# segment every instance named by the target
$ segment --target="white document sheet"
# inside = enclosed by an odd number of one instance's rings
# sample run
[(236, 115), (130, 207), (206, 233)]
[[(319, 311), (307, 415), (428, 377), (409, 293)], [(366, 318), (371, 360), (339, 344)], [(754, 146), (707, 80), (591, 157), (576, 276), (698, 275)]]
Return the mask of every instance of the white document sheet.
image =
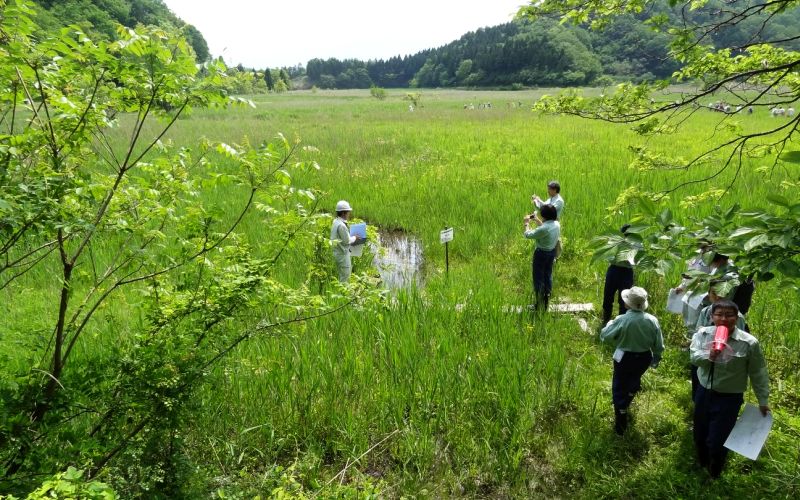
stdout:
[(674, 288), (669, 291), (666, 308), (670, 312), (676, 314), (682, 314), (683, 310), (683, 292), (679, 293)]
[(752, 460), (756, 460), (765, 443), (773, 422), (772, 414), (768, 413), (766, 417), (762, 415), (758, 407), (751, 404), (746, 404), (744, 410), (737, 421), (732, 431), (724, 444), (725, 447)]

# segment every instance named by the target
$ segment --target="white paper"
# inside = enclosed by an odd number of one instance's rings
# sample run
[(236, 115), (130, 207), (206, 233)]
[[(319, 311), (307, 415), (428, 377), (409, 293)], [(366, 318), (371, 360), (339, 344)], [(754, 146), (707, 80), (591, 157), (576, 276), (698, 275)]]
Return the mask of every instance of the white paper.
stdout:
[(352, 245), (350, 246), (350, 250), (351, 256), (356, 257), (361, 257), (363, 252), (363, 248), (366, 244), (360, 244), (356, 245)]
[(694, 293), (690, 291), (685, 293), (682, 298), (682, 301), (684, 306), (683, 310), (684, 324), (688, 327), (692, 328), (695, 326), (702, 308), (702, 302), (708, 293)]
[(687, 304), (691, 309), (695, 310), (699, 310), (703, 300), (706, 297), (707, 293), (700, 293), (686, 292), (682, 298), (682, 302)]
[(683, 314), (683, 304), (682, 299), (684, 294), (683, 292), (679, 293), (674, 288), (669, 291), (666, 308), (668, 312), (676, 314)]
[(618, 362), (618, 363), (622, 361), (625, 351), (622, 350), (618, 348), (614, 351), (613, 358), (614, 360)]
[(746, 404), (744, 410), (737, 421), (733, 429), (724, 444), (725, 447), (752, 460), (756, 460), (763, 447), (771, 428), (773, 420), (771, 412), (764, 417), (757, 406), (750, 404)]

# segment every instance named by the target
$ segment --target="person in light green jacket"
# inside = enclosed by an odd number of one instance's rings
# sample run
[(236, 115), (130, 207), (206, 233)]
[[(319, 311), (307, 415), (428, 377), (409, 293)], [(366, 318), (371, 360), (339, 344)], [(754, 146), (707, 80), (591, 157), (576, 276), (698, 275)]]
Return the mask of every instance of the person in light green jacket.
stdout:
[(330, 237), (331, 241), (334, 259), (336, 265), (338, 278), (340, 282), (348, 282), (352, 269), (350, 250), (350, 246), (361, 242), (358, 237), (350, 235), (349, 227), (347, 223), (351, 216), (352, 212), (352, 208), (347, 201), (341, 200), (336, 205), (336, 211), (337, 217), (333, 220)]
[(600, 331), (600, 341), (615, 346), (612, 385), (612, 400), (615, 412), (615, 432), (622, 436), (628, 427), (628, 409), (635, 395), (641, 388), (641, 378), (648, 368), (658, 366), (664, 349), (663, 335), (657, 317), (644, 312), (648, 307), (648, 296), (646, 290), (640, 287), (634, 287), (622, 291), (622, 298), (628, 310), (610, 322)]
[(561, 215), (565, 205), (564, 201), (560, 194), (560, 183), (556, 181), (550, 181), (547, 185), (548, 200), (544, 200), (537, 195), (536, 194), (532, 195), (531, 200), (535, 207), (540, 210), (544, 205), (551, 204), (556, 210), (556, 220), (561, 220)]
[[(694, 397), (693, 435), (699, 464), (707, 469), (712, 478), (719, 477), (724, 467), (728, 450), (723, 446), (736, 422), (749, 381), (758, 401), (760, 411), (764, 417), (769, 413), (769, 381), (765, 358), (757, 338), (735, 326), (739, 316), (738, 306), (730, 300), (722, 300), (712, 304), (711, 315), (714, 326), (700, 328), (693, 337), (690, 349), (690, 361), (698, 367), (697, 376), (700, 384)], [(722, 326), (729, 331), (727, 345), (721, 350), (712, 348), (717, 329)]]

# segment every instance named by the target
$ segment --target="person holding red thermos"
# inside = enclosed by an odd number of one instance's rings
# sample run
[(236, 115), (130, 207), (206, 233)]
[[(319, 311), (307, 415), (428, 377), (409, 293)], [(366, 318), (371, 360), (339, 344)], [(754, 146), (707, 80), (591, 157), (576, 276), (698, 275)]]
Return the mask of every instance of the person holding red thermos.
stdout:
[(730, 300), (721, 300), (711, 305), (711, 317), (715, 325), (698, 329), (692, 339), (690, 350), (690, 361), (698, 367), (697, 374), (700, 385), (694, 396), (694, 439), (699, 464), (707, 469), (712, 478), (720, 477), (728, 453), (724, 443), (735, 425), (749, 381), (757, 398), (762, 415), (766, 416), (770, 410), (768, 405), (769, 382), (765, 359), (757, 338), (735, 326), (740, 315), (738, 306)]

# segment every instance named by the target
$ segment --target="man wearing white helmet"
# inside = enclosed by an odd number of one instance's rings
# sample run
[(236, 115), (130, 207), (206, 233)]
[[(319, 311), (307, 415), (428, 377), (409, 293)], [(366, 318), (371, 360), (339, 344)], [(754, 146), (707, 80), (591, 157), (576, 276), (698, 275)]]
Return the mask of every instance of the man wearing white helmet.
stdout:
[(340, 200), (336, 205), (336, 212), (337, 216), (332, 223), (331, 234), (330, 238), (332, 242), (333, 254), (337, 269), (339, 282), (348, 282), (352, 270), (350, 250), (350, 245), (357, 243), (357, 236), (351, 236), (347, 222), (351, 215), (352, 209), (349, 203), (344, 200)]

